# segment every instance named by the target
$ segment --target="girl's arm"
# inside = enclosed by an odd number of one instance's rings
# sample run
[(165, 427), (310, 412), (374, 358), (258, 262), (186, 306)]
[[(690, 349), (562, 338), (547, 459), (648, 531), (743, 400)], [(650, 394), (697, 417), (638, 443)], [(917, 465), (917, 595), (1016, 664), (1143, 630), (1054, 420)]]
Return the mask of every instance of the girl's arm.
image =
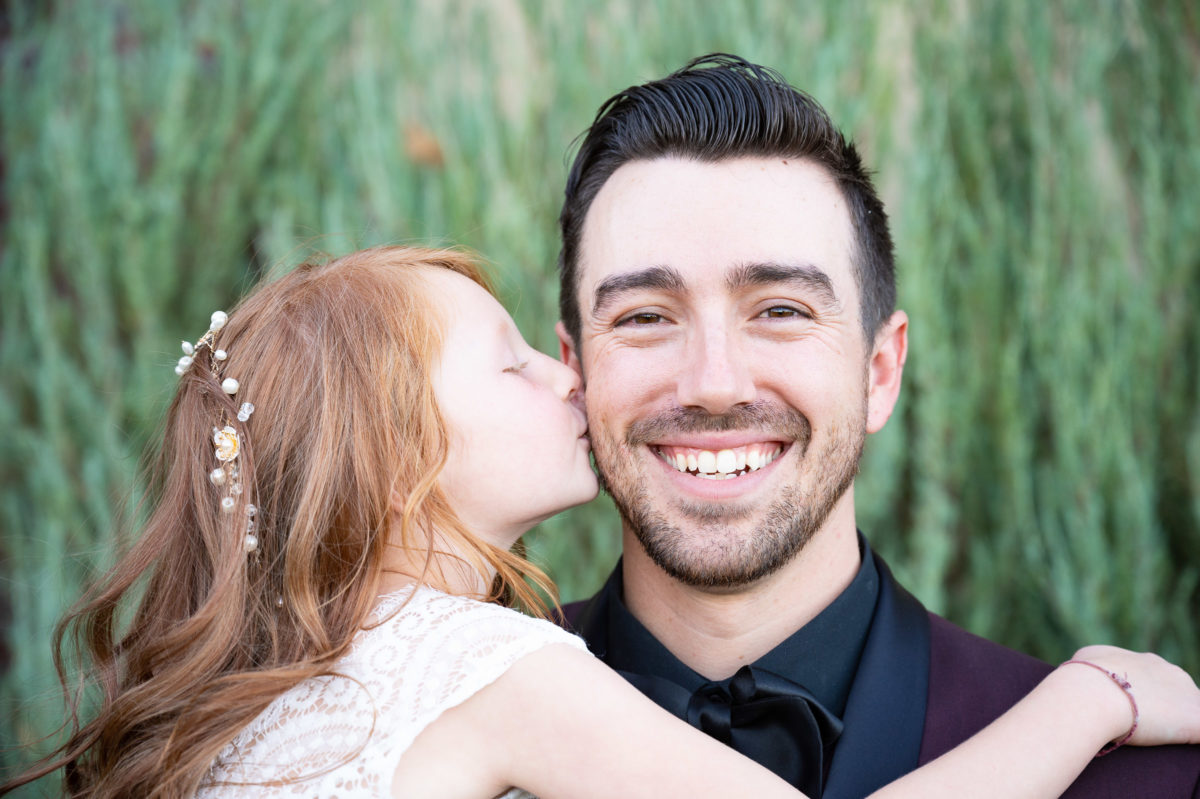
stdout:
[(549, 645), (520, 659), (497, 680), (429, 725), (400, 759), (392, 789), (392, 796), (455, 798), (494, 796), (515, 785), (545, 799), (610, 799), (614, 796), (650, 799), (672, 796), (796, 799), (803, 795), (771, 772), (659, 708), (598, 659), (567, 644)]
[[(1060, 796), (1104, 745), (1125, 736), (1133, 722), (1133, 709), (1126, 693), (1107, 675), (1084, 664), (1070, 664), (1058, 667), (1028, 695), (975, 736), (939, 758), (870, 795), (878, 799), (902, 799), (906, 797), (1053, 797)], [(1129, 745), (1156, 745), (1174, 743), (1200, 743), (1200, 691), (1187, 673), (1153, 654), (1139, 654), (1113, 647), (1097, 646), (1081, 649), (1072, 659), (1083, 660), (1129, 678), (1140, 717)]]
[[(798, 797), (802, 795), (773, 774), (657, 707), (597, 659), (570, 647), (556, 644), (524, 657), (494, 683), (444, 715), (421, 734), (401, 760), (393, 795), (478, 796), (481, 785), (493, 795), (514, 784), (547, 799), (624, 796), (631, 797)], [(953, 751), (873, 794), (880, 799), (955, 797), (1056, 797), (1066, 788), (1106, 742), (1124, 735), (1133, 720), (1126, 694), (1102, 673), (1085, 665), (1062, 666), (1001, 718)], [(1132, 744), (1200, 742), (1200, 692), (1185, 673), (1156, 657), (1102, 647), (1082, 650), (1078, 655), (1112, 671), (1129, 674), (1143, 716)]]

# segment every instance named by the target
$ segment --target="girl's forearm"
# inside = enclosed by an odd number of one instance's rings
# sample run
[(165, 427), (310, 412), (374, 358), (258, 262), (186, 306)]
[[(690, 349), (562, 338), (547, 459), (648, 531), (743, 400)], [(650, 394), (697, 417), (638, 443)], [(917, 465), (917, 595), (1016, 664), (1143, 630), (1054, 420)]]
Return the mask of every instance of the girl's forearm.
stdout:
[(1117, 687), (1102, 673), (1083, 666), (1057, 668), (1025, 698), (973, 737), (937, 759), (871, 795), (875, 799), (960, 797), (967, 795), (981, 799), (1037, 799), (1060, 796), (1106, 743), (1125, 734), (1133, 721), (1129, 706)]

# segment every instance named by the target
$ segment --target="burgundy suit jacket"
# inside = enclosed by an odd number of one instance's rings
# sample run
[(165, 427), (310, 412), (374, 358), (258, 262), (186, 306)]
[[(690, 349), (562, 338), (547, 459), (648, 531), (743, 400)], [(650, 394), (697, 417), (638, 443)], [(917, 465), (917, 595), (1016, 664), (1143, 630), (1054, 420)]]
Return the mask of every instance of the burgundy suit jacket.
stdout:
[[(1032, 689), (1052, 669), (1048, 664), (969, 633), (938, 616), (930, 614), (930, 645), (929, 688), (919, 764), (924, 764), (976, 733)], [(1177, 797), (1200, 799), (1200, 746), (1125, 747), (1093, 761), (1063, 796), (1072, 799), (1173, 799)]]
[[(873, 553), (880, 578), (880, 592), (873, 620), (843, 716), (844, 730), (838, 742), (824, 795), (825, 799), (852, 799), (863, 796), (949, 750), (988, 724), (1031, 690), (1052, 669), (1048, 664), (971, 634), (923, 608), (915, 598), (895, 582), (883, 560)], [(1124, 747), (1092, 762), (1064, 796), (1075, 799), (1200, 799), (1200, 746)], [(611, 584), (590, 600), (563, 607), (563, 624), (579, 632), (602, 659), (607, 626), (604, 603), (611, 601)]]

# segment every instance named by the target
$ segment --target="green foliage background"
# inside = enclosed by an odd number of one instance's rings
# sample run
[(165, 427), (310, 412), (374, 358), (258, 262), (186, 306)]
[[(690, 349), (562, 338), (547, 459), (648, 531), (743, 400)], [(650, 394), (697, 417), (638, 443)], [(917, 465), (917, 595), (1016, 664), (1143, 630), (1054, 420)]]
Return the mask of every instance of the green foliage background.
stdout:
[[(0, 269), (0, 595), (5, 653), (0, 681), (0, 739), (6, 764), (29, 761), (29, 743), (53, 728), (58, 710), (48, 652), (49, 630), (91, 573), (114, 557), (118, 529), (138, 495), (137, 465), (173, 389), (178, 341), (197, 337), (212, 309), (229, 306), (270, 265), (389, 241), (460, 243), (491, 258), (504, 296), (531, 341), (554, 351), (556, 220), (570, 146), (603, 100), (621, 87), (662, 75), (703, 51), (732, 51), (775, 67), (823, 102), (865, 151), (888, 203), (898, 247), (901, 304), (912, 316), (910, 361), (898, 414), (870, 442), (857, 493), (861, 525), (918, 597), (972, 630), (1055, 661), (1084, 641), (1154, 649), (1200, 672), (1200, 182), (1200, 12), (1189, 2), (943, 2), (615, 0), (609, 3), (374, 0), (335, 2), (83, 0), (41, 7), (10, 3), (0, 66), (0, 156), (3, 160)], [(531, 543), (571, 600), (597, 588), (619, 550), (616, 518), (604, 499), (544, 524)]]

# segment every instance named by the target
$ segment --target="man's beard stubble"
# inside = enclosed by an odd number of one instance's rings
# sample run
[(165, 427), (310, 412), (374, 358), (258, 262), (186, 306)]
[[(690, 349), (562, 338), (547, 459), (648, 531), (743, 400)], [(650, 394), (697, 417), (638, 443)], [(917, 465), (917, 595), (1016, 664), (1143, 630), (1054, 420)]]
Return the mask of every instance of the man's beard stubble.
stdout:
[[(698, 409), (678, 408), (633, 423), (625, 437), (623, 452), (608, 436), (592, 434), (601, 487), (612, 496), (625, 524), (631, 529), (653, 562), (675, 580), (690, 586), (712, 589), (731, 589), (749, 585), (783, 567), (809, 542), (855, 479), (865, 440), (866, 396), (857, 414), (838, 420), (830, 429), (829, 439), (819, 452), (809, 452), (813, 428), (798, 410), (761, 402), (736, 407), (726, 414), (712, 415)], [(690, 525), (684, 528), (671, 522), (641, 481), (634, 453), (647, 443), (680, 432), (718, 432), (731, 430), (758, 431), (791, 443), (791, 450), (797, 450), (802, 472), (764, 509), (688, 502), (673, 509)], [(739, 535), (730, 524), (762, 516), (756, 527)]]

